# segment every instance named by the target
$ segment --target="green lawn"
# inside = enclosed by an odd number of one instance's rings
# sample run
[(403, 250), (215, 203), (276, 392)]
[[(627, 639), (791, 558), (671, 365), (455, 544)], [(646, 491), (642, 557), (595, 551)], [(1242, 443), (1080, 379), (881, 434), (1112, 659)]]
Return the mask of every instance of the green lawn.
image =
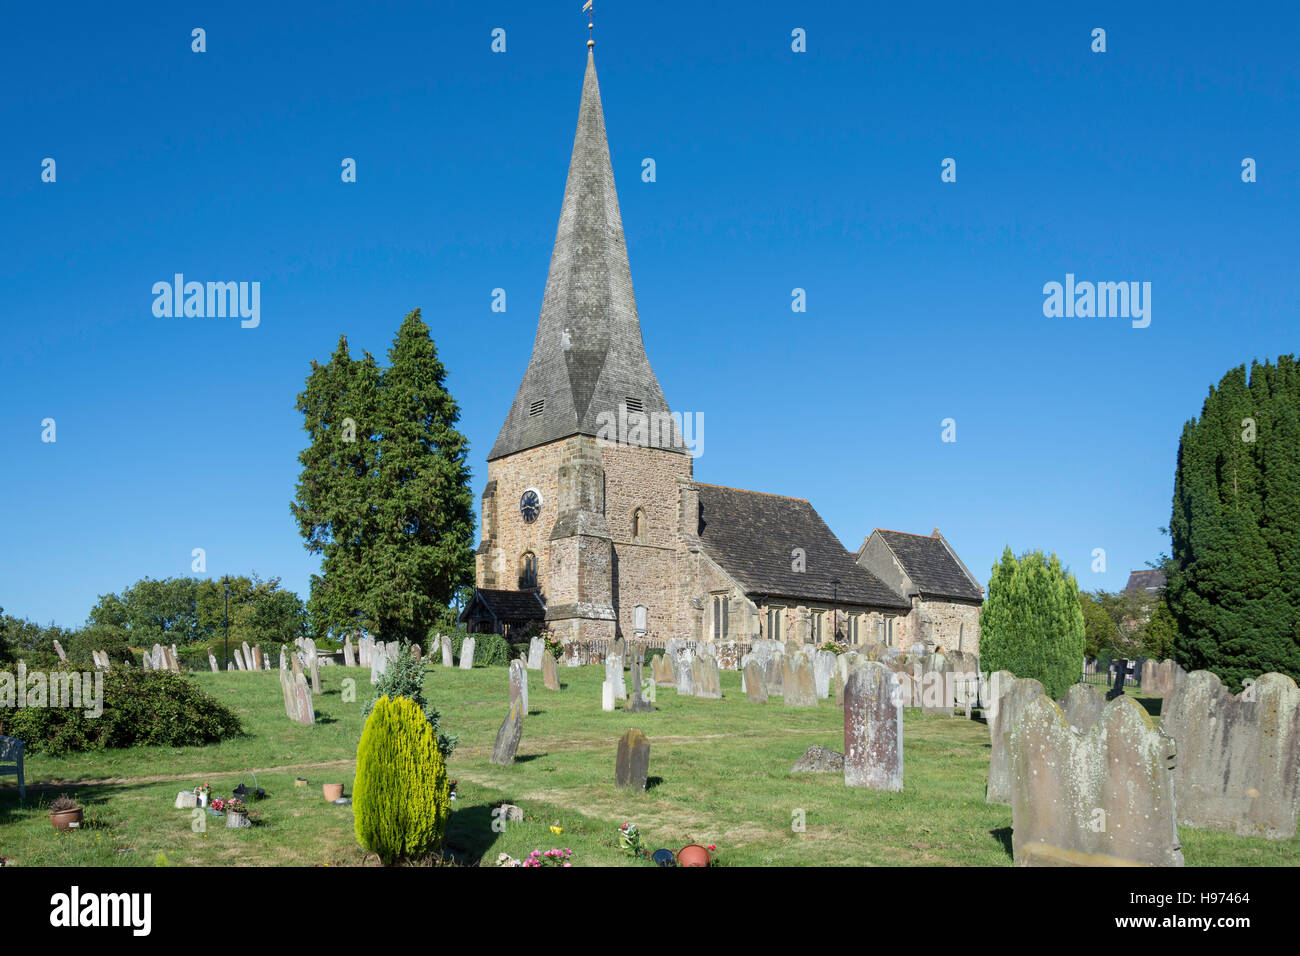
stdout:
[[(442, 730), (461, 735), (448, 769), (460, 781), (447, 841), (456, 860), (493, 865), (501, 852), (520, 858), (534, 849), (572, 847), (574, 866), (632, 864), (617, 848), (617, 827), (636, 821), (649, 848), (716, 843), (723, 865), (1010, 865), (1010, 809), (984, 803), (988, 731), (980, 722), (908, 712), (905, 719), (905, 789), (895, 795), (845, 787), (839, 775), (790, 775), (789, 766), (813, 743), (842, 750), (842, 715), (831, 699), (810, 710), (747, 703), (737, 673), (722, 673), (723, 700), (684, 698), (660, 687), (657, 713), (642, 715), (600, 711), (601, 668), (560, 669), (563, 691), (545, 691), (539, 672), (530, 672), (530, 706), (517, 762), (506, 769), (488, 763), (495, 733), (508, 708), (506, 668), (434, 669), (428, 671), (426, 694), (442, 713)], [(28, 801), (21, 805), (11, 778), (0, 778), (0, 854), (22, 865), (373, 865), (354, 842), (351, 808), (324, 803), (321, 784), (342, 781), (349, 796), (362, 710), (371, 693), (366, 669), (324, 668), (315, 728), (293, 725), (285, 716), (276, 672), (199, 674), (194, 679), (240, 714), (248, 736), (201, 748), (138, 748), (55, 758), (36, 755), (27, 760)], [(1300, 839), (1280, 843), (1182, 827), (1187, 865), (1291, 865), (1300, 857)], [(253, 807), (261, 822), (250, 830), (226, 830), (220, 818), (207, 817), (207, 832), (195, 832), (191, 812), (172, 808), (176, 792), (206, 781), (220, 794), (228, 794), (247, 771), (269, 795)], [(617, 737), (636, 726), (649, 736), (651, 786), (644, 794), (619, 791), (612, 784)], [(80, 799), (87, 810), (84, 830), (55, 834), (43, 805), (64, 790)], [(521, 806), (526, 819), (494, 833), (491, 807), (504, 800)], [(355, 700), (344, 702), (344, 679), (355, 680)], [(806, 826), (796, 833), (791, 824), (801, 816)]]

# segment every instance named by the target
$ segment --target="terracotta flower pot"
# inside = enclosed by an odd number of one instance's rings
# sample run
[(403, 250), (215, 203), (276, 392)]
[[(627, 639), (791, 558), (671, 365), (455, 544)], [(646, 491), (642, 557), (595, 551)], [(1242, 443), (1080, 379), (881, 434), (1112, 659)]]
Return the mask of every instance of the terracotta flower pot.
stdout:
[(710, 863), (710, 855), (707, 849), (698, 845), (688, 845), (680, 850), (677, 855), (677, 864), (682, 867), (708, 867)]
[(83, 812), (82, 807), (70, 810), (51, 812), (50, 817), (53, 828), (57, 831), (61, 831), (80, 828), (83, 818)]
[(343, 793), (344, 785), (340, 783), (335, 784), (323, 784), (323, 790), (324, 797), (327, 802), (332, 802), (342, 797)]

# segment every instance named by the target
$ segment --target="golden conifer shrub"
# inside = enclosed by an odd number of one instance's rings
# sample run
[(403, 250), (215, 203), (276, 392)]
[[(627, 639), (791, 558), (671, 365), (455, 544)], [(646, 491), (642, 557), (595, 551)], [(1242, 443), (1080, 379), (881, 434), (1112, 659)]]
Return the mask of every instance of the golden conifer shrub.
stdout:
[(365, 724), (358, 749), (353, 798), (356, 837), (363, 848), (378, 855), (386, 866), (403, 859), (419, 859), (440, 846), (450, 811), (449, 781), (433, 728), (418, 705), (406, 697), (379, 698)]

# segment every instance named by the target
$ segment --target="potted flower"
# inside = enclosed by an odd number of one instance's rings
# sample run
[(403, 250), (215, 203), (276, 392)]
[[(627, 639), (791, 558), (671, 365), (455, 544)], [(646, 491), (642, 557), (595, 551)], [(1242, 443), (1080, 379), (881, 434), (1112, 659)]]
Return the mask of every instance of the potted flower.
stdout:
[(526, 868), (535, 868), (552, 866), (571, 867), (572, 850), (568, 848), (554, 848), (544, 852), (539, 849), (532, 851), (521, 865)]
[(74, 800), (63, 793), (50, 804), (50, 818), (53, 828), (57, 831), (63, 831), (80, 828), (83, 818), (83, 808)]
[(232, 797), (224, 802), (223, 806), (226, 816), (226, 828), (247, 828), (251, 826), (246, 804), (241, 799)]
[(458, 780), (452, 778), (449, 782), (449, 799), (454, 800), (458, 797), (456, 792), (458, 785)]
[(635, 823), (627, 822), (619, 828), (619, 848), (625, 853), (630, 856), (639, 858), (647, 855), (637, 827)]
[(204, 808), (208, 805), (211, 793), (211, 785), (206, 783), (195, 787), (194, 792), (198, 799), (199, 807)]

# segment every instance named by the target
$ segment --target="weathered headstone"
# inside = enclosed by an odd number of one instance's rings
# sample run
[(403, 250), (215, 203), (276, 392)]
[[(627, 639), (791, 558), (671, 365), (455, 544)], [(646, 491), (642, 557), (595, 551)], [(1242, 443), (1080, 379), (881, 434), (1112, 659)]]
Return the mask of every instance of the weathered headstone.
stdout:
[[(1041, 682), (1031, 678), (1022, 679), (1014, 678), (1008, 674), (997, 681), (998, 694), (995, 704), (995, 715), (990, 722), (991, 744), (989, 773), (986, 790), (986, 802), (993, 804), (1011, 804), (1012, 782), (1010, 758), (1010, 735), (1015, 724), (1025, 709), (1031, 702), (1045, 695)], [(1007, 673), (999, 672), (994, 677)]]
[(691, 665), (683, 661), (679, 661), (676, 666), (676, 691), (679, 696), (692, 696), (694, 689), (694, 685), (692, 669)]
[(317, 649), (313, 639), (309, 638), (304, 641), (306, 653), (307, 667), (310, 678), (311, 687), (314, 695), (320, 694), (322, 690), (320, 681)]
[(453, 658), (452, 647), (450, 637), (446, 635), (440, 636), (442, 659), (443, 666), (449, 668), (453, 666)]
[(823, 650), (817, 652), (813, 661), (813, 671), (816, 693), (817, 697), (824, 699), (829, 697), (832, 679), (837, 666), (837, 656), (832, 652)]
[(255, 663), (251, 651), (246, 641), (241, 644), (242, 657), (244, 664), (244, 669), (250, 671), (256, 670)]
[(1179, 821), (1190, 826), (1224, 830), (1240, 835), (1283, 840), (1295, 837), (1300, 806), (1300, 691), (1290, 676), (1267, 672), (1237, 695), (1230, 694), (1215, 673), (1193, 670), (1162, 702), (1161, 727), (1178, 746), (1174, 780)]
[[(389, 661), (394, 662), (398, 659), (401, 649), (400, 641), (389, 641), (386, 647), (386, 653)], [(313, 657), (315, 654), (315, 646), (311, 639), (308, 639)]]
[(1135, 699), (1124, 695), (1107, 704), (1100, 719), (1086, 735), (1073, 730), (1055, 702), (1041, 694), (1025, 704), (1010, 734), (1009, 747), (1012, 784), (1013, 854), (1017, 865), (1077, 866), (1116, 865), (1183, 866), (1177, 830), (1172, 769), (1174, 746)]
[(607, 680), (602, 683), (602, 710), (607, 711), (614, 711), (616, 707), (616, 702), (614, 686)]
[(460, 668), (468, 670), (473, 668), (476, 640), (472, 637), (466, 637), (462, 644), (460, 658)]
[(815, 745), (808, 748), (792, 767), (790, 773), (842, 773), (844, 769), (844, 754), (819, 745)]
[(208, 648), (208, 653), (210, 668), (213, 673), (219, 673), (219, 666), (211, 648)]
[(544, 688), (551, 690), (561, 690), (558, 675), (558, 668), (556, 660), (554, 656), (548, 652), (544, 652), (542, 657), (541, 666)]
[[(152, 657), (149, 662), (153, 670), (165, 670), (169, 669), (161, 644), (155, 643), (152, 650)], [(240, 669), (243, 669), (241, 665)]]
[(606, 681), (610, 683), (613, 688), (617, 699), (626, 699), (626, 690), (623, 671), (623, 660), (621, 656), (615, 655), (608, 655), (605, 661)]
[(248, 669), (247, 663), (242, 654), (242, 648), (236, 647), (233, 652), (233, 657), (238, 670), (243, 671), (249, 670)]
[(782, 681), (784, 702), (787, 706), (804, 707), (817, 707), (817, 701), (815, 681), (812, 667), (802, 652), (790, 655), (786, 655), (782, 663)]
[(64, 662), (68, 660), (65, 652), (59, 641), (56, 638), (53, 642), (54, 648), (60, 660)]
[(527, 668), (533, 670), (539, 670), (542, 666), (542, 658), (545, 653), (545, 644), (544, 639), (539, 636), (534, 636), (529, 643), (528, 659)]
[(1098, 691), (1091, 685), (1080, 683), (1071, 686), (1064, 697), (1058, 703), (1068, 723), (1076, 728), (1082, 733), (1087, 733), (1100, 718), (1107, 702)]
[(787, 655), (777, 652), (768, 657), (764, 664), (765, 668), (764, 677), (769, 695), (775, 694), (784, 695), (784, 679), (785, 663)]
[(651, 704), (655, 704), (657, 697), (657, 686), (655, 682), (652, 678), (642, 678), (641, 696)]
[(655, 707), (642, 694), (642, 663), (640, 658), (634, 658), (632, 663), (631, 674), (632, 693), (629, 698), (625, 709), (630, 713), (645, 713), (654, 711)]
[(923, 714), (937, 714), (952, 716), (954, 711), (954, 674), (952, 666), (947, 657), (941, 653), (927, 655), (923, 663), (921, 681), (921, 705)]
[(517, 660), (511, 662), (508, 669), (509, 673), (509, 690), (511, 702), (520, 701), (524, 714), (529, 713), (528, 683), (528, 675), (527, 670), (521, 661)]
[(768, 702), (768, 694), (762, 665), (752, 660), (744, 667), (745, 692), (750, 703), (761, 704)]
[(422, 659), (423, 652), (420, 644), (414, 643), (411, 647), (411, 654), (417, 666), (422, 665)]
[(522, 699), (517, 699), (511, 702), (509, 712), (501, 725), (495, 740), (492, 754), (490, 759), (492, 763), (500, 765), (509, 765), (514, 762), (521, 737), (524, 714)]
[(713, 656), (707, 653), (703, 653), (696, 656), (692, 661), (690, 666), (693, 695), (700, 698), (721, 699), (720, 675), (717, 661)]
[(350, 635), (345, 635), (345, 639), (343, 649), (344, 666), (348, 667), (352, 667), (356, 666), (356, 659)]
[(292, 654), (293, 677), (299, 723), (308, 726), (314, 725), (314, 707), (310, 688), (305, 675), (299, 663), (297, 654)]
[(898, 675), (882, 663), (869, 661), (856, 666), (848, 677), (844, 695), (844, 772), (846, 785), (889, 791), (898, 791), (903, 789), (903, 730), (902, 705)]
[(620, 738), (616, 760), (616, 786), (621, 789), (629, 789), (643, 792), (646, 788), (648, 776), (649, 744), (644, 734), (638, 729), (631, 729)]
[(172, 644), (170, 647), (170, 656), (168, 664), (170, 670), (174, 673), (180, 673), (179, 657), (176, 645)]
[(660, 686), (674, 686), (677, 682), (677, 676), (672, 655), (666, 653), (654, 656), (651, 660), (656, 684)]

